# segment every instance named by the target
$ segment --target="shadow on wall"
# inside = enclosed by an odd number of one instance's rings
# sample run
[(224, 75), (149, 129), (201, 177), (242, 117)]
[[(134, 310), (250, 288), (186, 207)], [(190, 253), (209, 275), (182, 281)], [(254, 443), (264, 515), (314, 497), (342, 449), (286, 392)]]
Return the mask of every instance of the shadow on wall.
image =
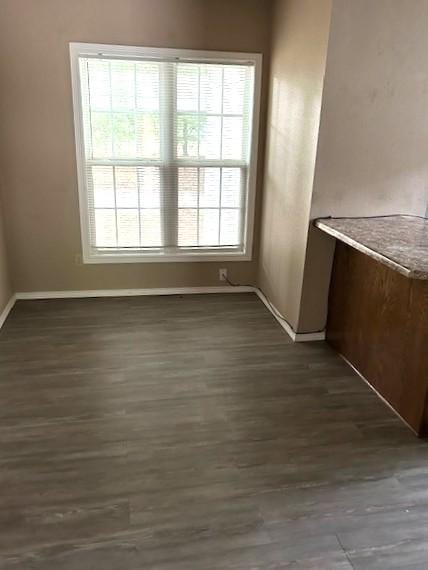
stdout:
[(259, 275), (261, 286), (276, 307), (287, 319), (295, 330), (300, 330), (300, 309), (308, 235), (308, 229), (319, 122), (320, 100), (305, 82), (278, 74), (272, 80), (272, 96), (268, 128), (268, 152), (265, 167), (265, 187), (263, 221), (263, 232), (260, 261)]
[(308, 234), (308, 240), (302, 292), (302, 296), (298, 331), (299, 333), (312, 332), (325, 329), (327, 322), (328, 305), (327, 303), (329, 292), (331, 271), (332, 269), (336, 240), (313, 226), (312, 220)]

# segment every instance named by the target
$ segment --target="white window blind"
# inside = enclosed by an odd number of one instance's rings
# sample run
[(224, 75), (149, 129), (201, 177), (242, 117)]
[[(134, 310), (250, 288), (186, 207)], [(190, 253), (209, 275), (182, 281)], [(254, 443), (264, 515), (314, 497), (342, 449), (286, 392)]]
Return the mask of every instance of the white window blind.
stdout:
[(72, 50), (77, 152), (80, 176), (80, 202), (84, 253), (87, 261), (101, 261), (111, 258), (122, 260), (181, 260), (249, 256), (251, 240), (256, 148), (254, 122), (256, 65), (259, 59), (203, 54), (197, 52), (118, 47), (75, 44)]

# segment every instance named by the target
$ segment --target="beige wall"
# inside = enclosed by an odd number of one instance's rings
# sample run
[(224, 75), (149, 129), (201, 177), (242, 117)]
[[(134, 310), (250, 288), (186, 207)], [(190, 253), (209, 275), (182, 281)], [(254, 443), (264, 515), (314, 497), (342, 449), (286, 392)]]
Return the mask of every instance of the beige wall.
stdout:
[[(428, 16), (428, 1), (422, 0), (334, 0), (330, 41), (329, 45), (311, 218), (328, 215), (339, 216), (358, 216), (397, 213), (425, 214), (428, 197), (428, 77), (427, 66), (428, 40), (427, 28)], [(299, 329), (303, 331), (321, 328), (325, 325), (328, 286), (334, 241), (314, 229), (307, 257)]]
[[(0, 62), (2, 85), (0, 92), (0, 165), (4, 180), (4, 204), (7, 217), (11, 266), (17, 291), (39, 291), (77, 289), (194, 286), (218, 284), (218, 267), (229, 267), (232, 280), (244, 282), (255, 282), (257, 261), (245, 263), (207, 263), (79, 265), (75, 261), (81, 251), (68, 46), (69, 41), (94, 42), (220, 50), (261, 52), (265, 55), (264, 70), (268, 69), (270, 9), (270, 0), (2, 0), (0, 4)], [(260, 155), (265, 155), (263, 149), (267, 76), (265, 72), (263, 95)], [(263, 160), (259, 160), (259, 203)], [(256, 227), (255, 252), (259, 225), (257, 220)]]
[(428, 195), (428, 77), (427, 64), (428, 42), (427, 26), (428, 18), (428, 1), (422, 0), (335, 0), (332, 19), (332, 28), (329, 48), (312, 210), (313, 215), (370, 215), (402, 212), (424, 214)]
[(259, 278), (261, 287), (294, 328), (298, 328), (308, 230), (316, 155), (331, 6), (331, 0), (276, 0), (273, 17), (268, 132), (260, 257)]
[(12, 295), (12, 288), (9, 269), (7, 253), (3, 220), (2, 204), (0, 198), (0, 316)]

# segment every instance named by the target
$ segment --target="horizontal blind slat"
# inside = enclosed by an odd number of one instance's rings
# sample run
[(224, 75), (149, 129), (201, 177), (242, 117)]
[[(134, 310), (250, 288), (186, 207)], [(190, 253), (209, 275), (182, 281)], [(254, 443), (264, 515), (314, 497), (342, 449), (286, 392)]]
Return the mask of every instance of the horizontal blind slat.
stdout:
[(254, 88), (254, 64), (180, 61), (88, 56), (79, 58), (85, 156), (85, 174), (88, 200), (89, 240), (91, 247), (98, 251), (184, 252), (235, 251), (243, 248), (246, 211), (251, 130), (251, 104)]

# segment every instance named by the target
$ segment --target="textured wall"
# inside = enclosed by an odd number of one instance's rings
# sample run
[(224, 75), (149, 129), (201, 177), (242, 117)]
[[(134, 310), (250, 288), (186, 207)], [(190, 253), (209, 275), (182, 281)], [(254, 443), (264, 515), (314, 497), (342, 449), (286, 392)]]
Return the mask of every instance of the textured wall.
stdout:
[(316, 155), (331, 6), (331, 0), (277, 0), (273, 17), (269, 111), (267, 129), (267, 143), (260, 257), (259, 278), (261, 287), (294, 328), (298, 328), (303, 279)]
[[(428, 44), (426, 25), (428, 18), (428, 1), (419, 0), (334, 0), (330, 40), (329, 44), (311, 217), (330, 215), (337, 216), (357, 216), (402, 213), (425, 214), (428, 192), (428, 77), (426, 59)], [(314, 229), (307, 255), (299, 328), (303, 331), (322, 328), (325, 324), (328, 287), (334, 241)]]
[[(270, 8), (270, 0), (52, 0), (2, 0), (0, 4), (0, 68), (3, 87), (0, 91), (0, 165), (4, 182), (4, 204), (7, 217), (11, 266), (17, 291), (113, 288), (195, 286), (218, 284), (218, 267), (229, 267), (231, 277), (237, 281), (250, 282), (255, 281), (257, 262), (208, 263), (79, 265), (76, 260), (81, 251), (68, 42), (74, 41), (238, 51), (261, 52), (265, 55), (264, 69), (268, 67)], [(261, 120), (260, 155), (264, 156), (264, 135), (267, 77), (265, 72)], [(263, 160), (259, 160), (259, 203)], [(255, 253), (258, 249), (258, 220), (256, 220)]]
[(6, 248), (4, 227), (3, 220), (2, 204), (0, 200), (0, 315), (12, 296), (12, 289)]

